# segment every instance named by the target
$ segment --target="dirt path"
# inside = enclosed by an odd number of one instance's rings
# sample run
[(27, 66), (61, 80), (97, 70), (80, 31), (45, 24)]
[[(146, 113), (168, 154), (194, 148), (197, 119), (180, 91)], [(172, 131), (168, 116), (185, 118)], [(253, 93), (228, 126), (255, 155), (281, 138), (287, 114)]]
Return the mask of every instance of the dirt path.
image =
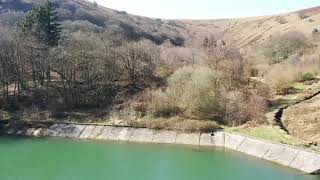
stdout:
[(320, 91), (319, 91), (316, 93), (312, 94), (312, 95), (305, 98), (300, 101), (294, 103), (286, 106), (275, 111), (274, 120), (273, 118), (273, 123), (278, 126), (283, 130), (289, 134), (290, 134), (289, 130), (286, 128), (284, 124), (282, 119), (284, 110), (285, 110), (290, 107), (304, 102), (305, 101), (309, 100), (320, 94)]

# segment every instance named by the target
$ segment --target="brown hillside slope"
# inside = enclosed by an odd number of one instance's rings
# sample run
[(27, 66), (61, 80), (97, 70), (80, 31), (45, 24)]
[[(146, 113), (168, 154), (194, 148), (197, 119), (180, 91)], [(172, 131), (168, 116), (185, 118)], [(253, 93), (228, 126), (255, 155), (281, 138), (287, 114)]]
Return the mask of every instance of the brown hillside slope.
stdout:
[(290, 107), (284, 111), (283, 118), (284, 123), (287, 128), (293, 135), (310, 143), (314, 145), (319, 145), (320, 143), (320, 136), (319, 132), (320, 128), (320, 95), (318, 95), (313, 98), (309, 100)]
[(307, 36), (311, 36), (314, 29), (320, 29), (320, 7), (314, 7), (314, 8), (302, 10), (296, 12), (272, 16), (256, 17), (233, 19), (211, 20), (186, 20), (182, 21), (185, 27), (188, 31), (189, 38), (198, 38), (208, 34), (213, 34), (220, 39), (223, 39), (231, 42), (237, 46), (241, 48), (247, 47), (263, 42), (269, 38), (273, 35), (277, 33), (283, 33), (291, 31), (299, 31), (303, 33)]
[[(95, 26), (102, 29), (116, 32), (120, 32), (129, 38), (129, 39), (136, 40), (143, 38), (148, 39), (158, 44), (163, 43), (166, 39), (170, 39), (173, 44), (180, 46), (184, 44), (184, 40), (180, 33), (182, 27), (175, 23), (175, 21), (165, 20), (132, 15), (122, 11), (113, 10), (105, 7), (95, 5), (94, 3), (84, 0), (54, 0), (54, 4), (57, 8), (58, 19), (63, 24), (69, 21), (73, 22), (77, 21), (81, 23), (85, 21), (89, 22)], [(44, 2), (44, 0), (20, 0), (16, 1), (12, 0), (0, 0), (0, 26), (9, 26), (13, 27), (19, 19), (21, 19), (24, 13), (32, 9), (34, 5)]]

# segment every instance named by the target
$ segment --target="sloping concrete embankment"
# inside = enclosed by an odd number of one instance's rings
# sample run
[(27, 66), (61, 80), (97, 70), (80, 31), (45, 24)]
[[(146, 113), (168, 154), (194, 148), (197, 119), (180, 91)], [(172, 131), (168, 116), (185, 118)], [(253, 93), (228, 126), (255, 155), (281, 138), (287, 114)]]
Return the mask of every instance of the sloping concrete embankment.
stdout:
[(36, 128), (32, 127), (21, 127), (17, 129), (13, 128), (5, 128), (3, 132), (10, 134), (32, 136), (41, 136), (60, 137), (86, 139), (110, 140), (115, 141), (122, 141), (148, 143), (179, 144), (198, 146), (217, 147), (223, 147), (237, 151), (286, 166), (293, 168), (312, 174), (319, 174), (320, 170), (320, 154), (318, 153), (290, 146), (244, 136), (240, 135), (222, 132), (217, 132), (213, 135), (208, 133), (186, 133), (171, 131), (159, 131), (143, 128), (120, 127), (108, 126), (85, 125), (71, 124), (54, 124), (47, 127)]

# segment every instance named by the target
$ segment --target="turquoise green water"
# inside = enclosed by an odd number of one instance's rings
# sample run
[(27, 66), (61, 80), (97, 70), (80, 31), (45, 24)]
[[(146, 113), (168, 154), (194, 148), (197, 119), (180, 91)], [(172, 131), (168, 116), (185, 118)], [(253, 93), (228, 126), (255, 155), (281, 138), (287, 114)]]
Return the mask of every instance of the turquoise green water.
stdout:
[(261, 180), (320, 180), (320, 177), (304, 175), (300, 172), (257, 159), (238, 153), (219, 150), (201, 150), (194, 148), (178, 146), (178, 147), (155, 145), (121, 144), (94, 142), (88, 142), (57, 139), (29, 139), (7, 138), (2, 137), (0, 140), (0, 180), (252, 180), (256, 179)]

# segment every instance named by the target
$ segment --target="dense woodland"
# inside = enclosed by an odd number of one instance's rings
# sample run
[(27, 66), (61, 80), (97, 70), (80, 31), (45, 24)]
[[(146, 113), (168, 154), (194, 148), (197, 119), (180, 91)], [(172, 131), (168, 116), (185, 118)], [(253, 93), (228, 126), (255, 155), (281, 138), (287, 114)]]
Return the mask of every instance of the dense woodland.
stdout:
[[(74, 7), (73, 12), (71, 7), (66, 8), (58, 1), (46, 1), (40, 3), (32, 8), (25, 6), (27, 12), (5, 11), (0, 19), (0, 67), (1, 89), (1, 109), (10, 112), (25, 111), (29, 113), (46, 110), (51, 112), (50, 117), (55, 118), (61, 118), (65, 114), (58, 113), (82, 109), (93, 109), (107, 112), (107, 118), (117, 112), (121, 112), (130, 117), (124, 117), (133, 121), (144, 117), (152, 119), (164, 118), (169, 119), (177, 117), (194, 121), (200, 120), (213, 123), (200, 125), (206, 128), (217, 128), (214, 122), (230, 126), (240, 125), (245, 123), (258, 124), (266, 123), (264, 115), (270, 105), (270, 99), (276, 95), (289, 93), (293, 82), (309, 81), (315, 79), (320, 69), (320, 65), (317, 46), (301, 33), (294, 31), (272, 37), (269, 41), (254, 48), (255, 53), (241, 51), (231, 43), (212, 34), (208, 34), (201, 40), (185, 40), (177, 32), (158, 35), (137, 30), (133, 27), (122, 23), (118, 26), (108, 24), (112, 20), (90, 14), (84, 9)], [(170, 125), (165, 123), (160, 125), (154, 120), (150, 120), (155, 128)], [(3, 6), (9, 6), (13, 2), (5, 1)], [(92, 8), (98, 4), (91, 4)]]

